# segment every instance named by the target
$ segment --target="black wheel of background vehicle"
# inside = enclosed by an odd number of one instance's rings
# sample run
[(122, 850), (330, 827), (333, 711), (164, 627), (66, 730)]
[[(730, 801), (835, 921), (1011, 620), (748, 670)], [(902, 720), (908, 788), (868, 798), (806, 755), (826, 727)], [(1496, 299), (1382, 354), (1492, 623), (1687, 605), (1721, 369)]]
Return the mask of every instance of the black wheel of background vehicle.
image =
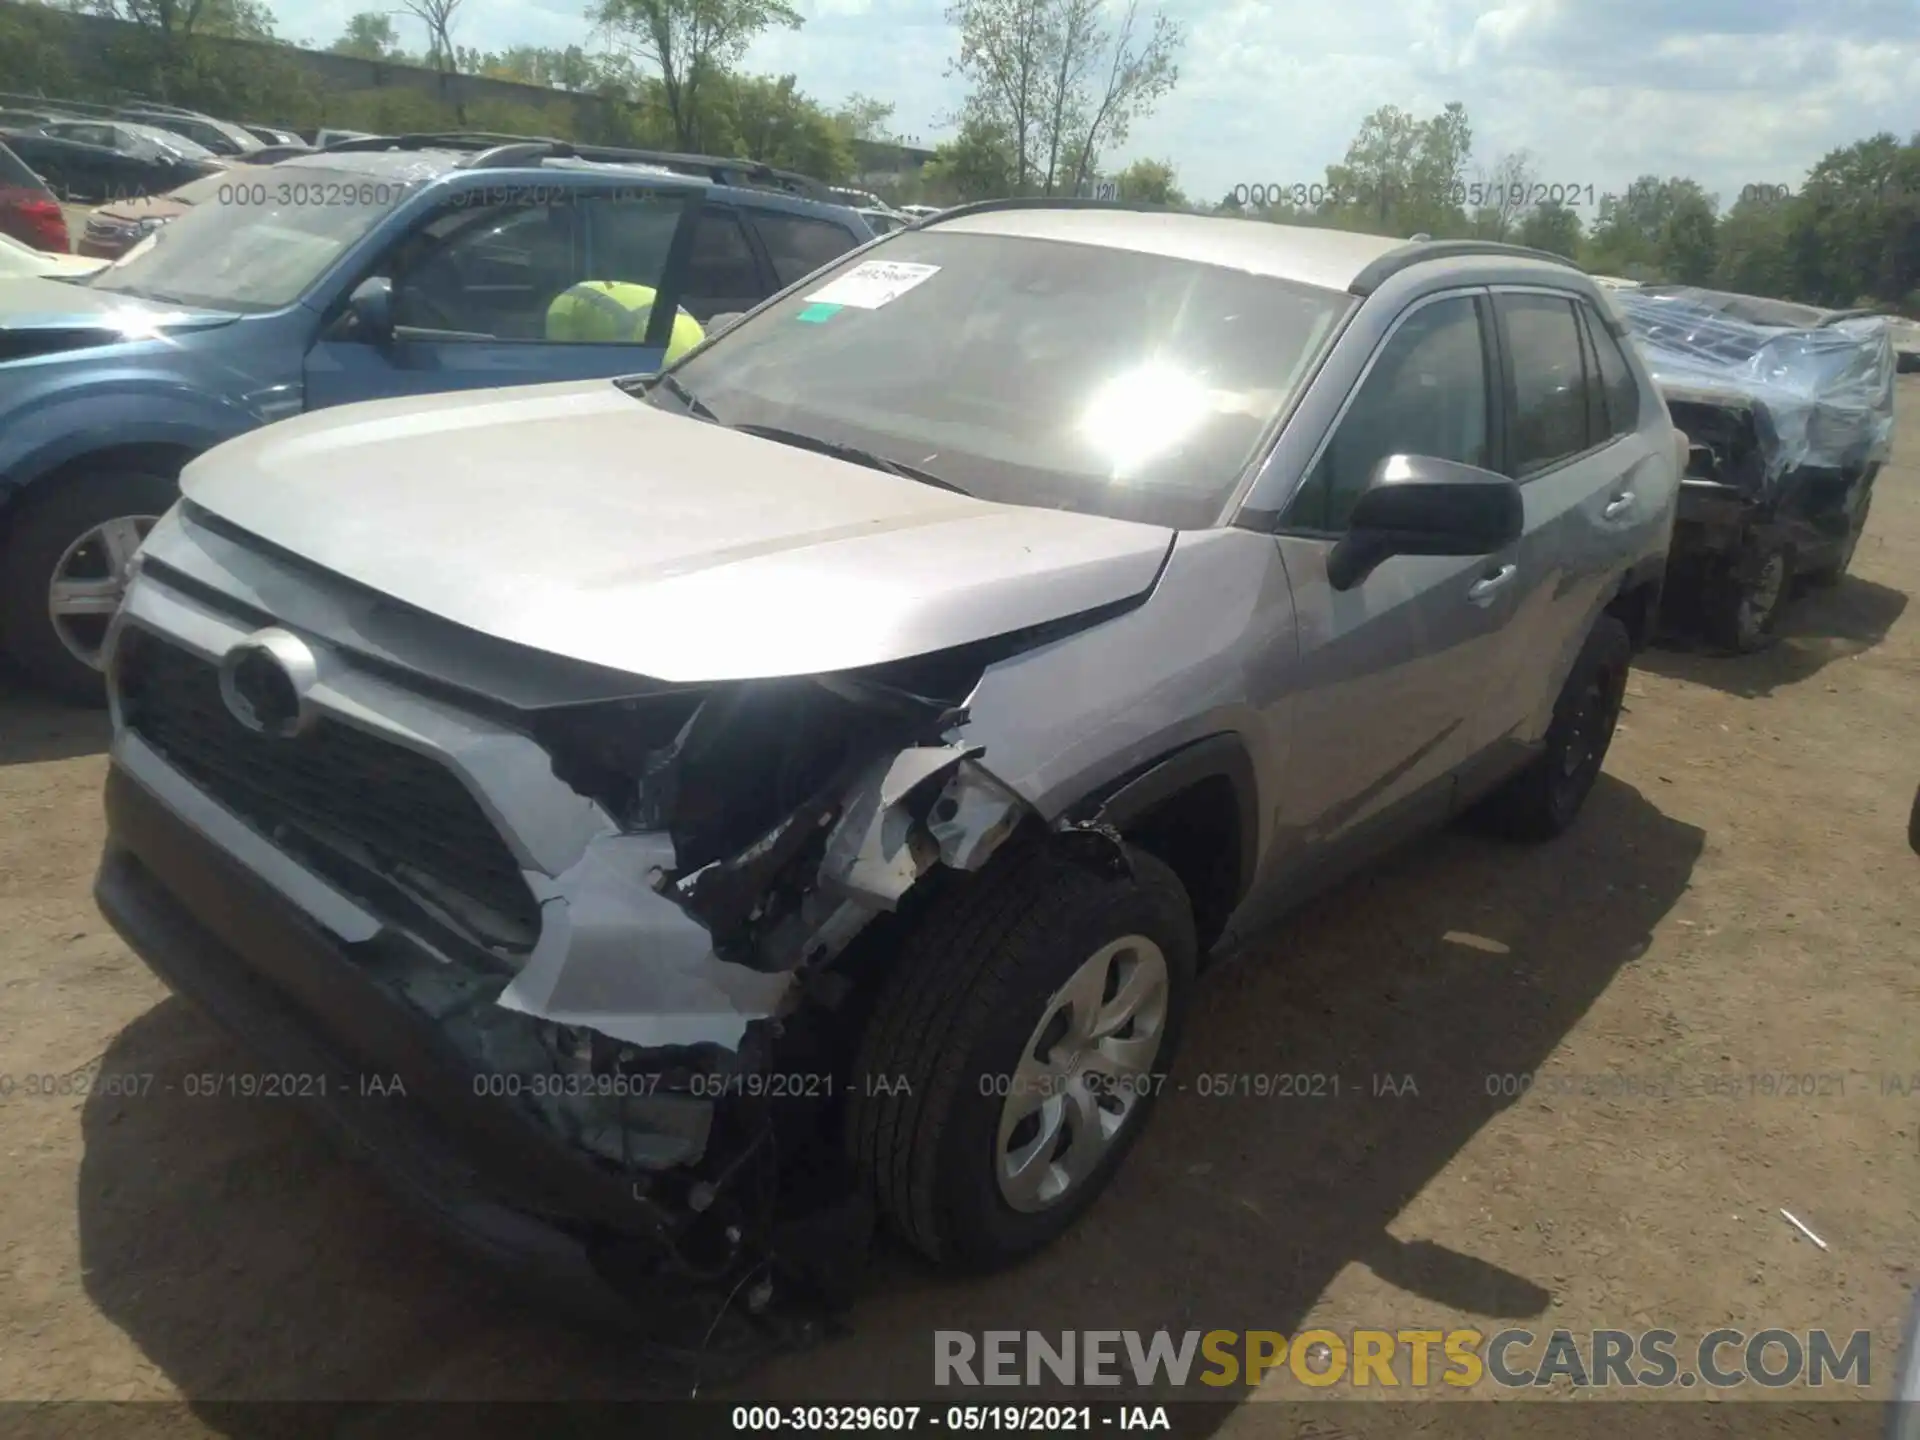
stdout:
[(1849, 569), (1866, 526), (1871, 508), (1874, 484), (1880, 466), (1871, 467), (1857, 484), (1852, 501), (1848, 535), (1836, 560), (1819, 568), (1806, 572), (1804, 577), (1809, 584), (1824, 588), (1837, 586)]
[(1703, 590), (1701, 616), (1704, 635), (1713, 646), (1738, 654), (1754, 653), (1769, 646), (1776, 637), (1777, 626), (1790, 597), (1794, 578), (1792, 550), (1783, 544), (1755, 540), (1708, 578)]
[(1559, 835), (1572, 824), (1597, 780), (1618, 721), (1632, 656), (1632, 640), (1623, 622), (1605, 614), (1594, 625), (1561, 691), (1541, 754), (1484, 801), (1478, 815), (1488, 829), (1516, 840), (1547, 840)]
[(51, 695), (79, 704), (101, 705), (106, 695), (98, 658), (108, 624), (124, 592), (129, 561), (148, 530), (175, 500), (178, 488), (169, 477), (139, 471), (113, 469), (51, 480), (44, 494), (31, 499), (13, 527), (0, 562), (0, 643), (31, 680)]
[(957, 1268), (989, 1269), (1029, 1255), (1062, 1233), (1102, 1190), (1142, 1127), (1177, 1044), (1197, 964), (1197, 943), (1189, 900), (1173, 871), (1143, 851), (1127, 850), (1130, 872), (1062, 851), (1057, 841), (1019, 839), (982, 871), (940, 896), (907, 939), (863, 1036), (848, 1117), (849, 1150), (894, 1230), (931, 1259)]

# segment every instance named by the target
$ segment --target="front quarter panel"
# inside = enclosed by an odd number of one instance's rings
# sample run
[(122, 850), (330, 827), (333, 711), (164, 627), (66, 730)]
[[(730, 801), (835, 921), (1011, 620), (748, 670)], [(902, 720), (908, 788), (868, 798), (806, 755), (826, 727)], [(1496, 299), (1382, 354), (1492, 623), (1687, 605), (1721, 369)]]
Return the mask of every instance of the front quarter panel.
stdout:
[(300, 359), (312, 317), (296, 306), (291, 312), (246, 318), (188, 334), (138, 340), (99, 349), (61, 353), (0, 365), (0, 490), (24, 485), (59, 465), (105, 447), (131, 443), (167, 443), (198, 451), (297, 411), (300, 405)]
[[(1217, 735), (1233, 735), (1244, 745), (1261, 798), (1276, 795), (1288, 747), (1288, 694), (1296, 671), (1297, 641), (1292, 597), (1274, 538), (1229, 528), (1179, 534), (1160, 580), (1145, 603), (1106, 623), (988, 668), (969, 702), (970, 718), (958, 738), (986, 746), (981, 762), (1052, 822), (1079, 801), (1186, 745)], [(1274, 824), (1264, 800), (1259, 809), (1262, 855)]]

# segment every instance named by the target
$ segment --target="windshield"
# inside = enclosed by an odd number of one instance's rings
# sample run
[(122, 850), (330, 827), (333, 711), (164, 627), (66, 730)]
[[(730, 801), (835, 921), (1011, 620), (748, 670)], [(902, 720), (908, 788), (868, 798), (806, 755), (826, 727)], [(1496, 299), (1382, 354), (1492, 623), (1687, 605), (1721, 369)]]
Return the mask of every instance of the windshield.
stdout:
[(168, 303), (250, 312), (272, 310), (294, 302), (343, 252), (404, 198), (418, 181), (375, 180), (360, 173), (305, 167), (298, 170), (276, 169), (270, 179), (236, 181), (230, 177), (209, 196), (202, 192), (192, 209), (154, 232), (148, 244), (92, 278), (92, 287)]
[(209, 160), (217, 158), (212, 150), (186, 135), (144, 123), (123, 123), (121, 127), (136, 139), (164, 152), (195, 160)]
[[(674, 369), (673, 376), (726, 424), (772, 426), (863, 449), (923, 469), (983, 499), (1072, 510), (1183, 528), (1214, 525), (1262, 438), (1303, 382), (1351, 300), (1344, 294), (1208, 264), (1099, 245), (938, 231), (902, 233), (823, 274)], [(663, 408), (680, 404), (664, 386), (648, 393)]]

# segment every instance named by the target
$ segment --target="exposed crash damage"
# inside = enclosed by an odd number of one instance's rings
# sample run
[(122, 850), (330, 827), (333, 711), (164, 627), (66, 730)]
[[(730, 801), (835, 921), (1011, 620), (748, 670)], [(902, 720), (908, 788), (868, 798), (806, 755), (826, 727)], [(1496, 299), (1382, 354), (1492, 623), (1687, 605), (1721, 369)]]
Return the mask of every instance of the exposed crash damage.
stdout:
[[(234, 599), (269, 563), (201, 518), (162, 526), (113, 647), (123, 769), (172, 795), (160, 760), (336, 890), (353, 923), (324, 911), (329, 927), (352, 938), (351, 969), (418, 1020), (475, 1098), (520, 1113), (579, 1161), (573, 1180), (551, 1199), (509, 1201), (580, 1237), (609, 1284), (626, 1295), (670, 1290), (675, 1301), (657, 1316), (662, 1336), (680, 1344), (729, 1314), (728, 1350), (788, 1342), (851, 1292), (875, 1222), (841, 1153), (837, 1127), (866, 1004), (856, 942), (948, 875), (980, 871), (1021, 827), (1044, 829), (1037, 810), (990, 770), (982, 745), (965, 741), (968, 697), (990, 665), (1111, 618), (1116, 606), (866, 671), (712, 684), (629, 683), (621, 698), (508, 708), (476, 736), (436, 740), (482, 796), (509, 797), (546, 785), (574, 797), (574, 816), (579, 843), (548, 837), (536, 855), (486, 857), (493, 824), (440, 766), (342, 721), (375, 706), (410, 739), (435, 736), (435, 709), (416, 697), (410, 711), (346, 651), (309, 664), (285, 629), (239, 634), (249, 612)], [(256, 717), (301, 704), (256, 681), (248, 646), (315, 677), (323, 712), (258, 735), (233, 722), (230, 696)], [(407, 633), (418, 618), (321, 615), (306, 617), (356, 643)], [(1079, 818), (1057, 826), (1108, 862), (1121, 853), (1116, 837)], [(403, 798), (407, 807), (348, 794), (357, 781)]]
[(1796, 580), (1833, 584), (1845, 573), (1866, 521), (1875, 480), (1892, 449), (1894, 355), (1885, 319), (1683, 287), (1643, 287), (1614, 296), (1668, 402), (1674, 422), (1692, 442), (1675, 531), (1669, 599), (1693, 607), (1709, 641), (1734, 652), (1756, 650), (1770, 641)]

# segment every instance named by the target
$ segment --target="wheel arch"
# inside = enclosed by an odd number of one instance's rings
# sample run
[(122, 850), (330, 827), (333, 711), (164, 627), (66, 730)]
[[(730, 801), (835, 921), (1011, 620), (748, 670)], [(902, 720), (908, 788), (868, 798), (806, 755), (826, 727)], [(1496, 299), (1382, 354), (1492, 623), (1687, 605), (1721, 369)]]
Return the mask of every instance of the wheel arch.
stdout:
[(1224, 732), (1190, 742), (1121, 776), (1068, 808), (1065, 823), (1106, 826), (1170, 866), (1188, 892), (1203, 953), (1221, 938), (1229, 918), (1250, 890), (1258, 862), (1260, 834), (1259, 792), (1253, 763), (1241, 737)]
[(161, 474), (177, 480), (185, 465), (217, 441), (195, 432), (171, 428), (117, 435), (105, 443), (80, 442), (76, 445), (39, 451), (0, 477), (0, 537), (26, 505), (64, 477), (87, 471), (119, 468)]

